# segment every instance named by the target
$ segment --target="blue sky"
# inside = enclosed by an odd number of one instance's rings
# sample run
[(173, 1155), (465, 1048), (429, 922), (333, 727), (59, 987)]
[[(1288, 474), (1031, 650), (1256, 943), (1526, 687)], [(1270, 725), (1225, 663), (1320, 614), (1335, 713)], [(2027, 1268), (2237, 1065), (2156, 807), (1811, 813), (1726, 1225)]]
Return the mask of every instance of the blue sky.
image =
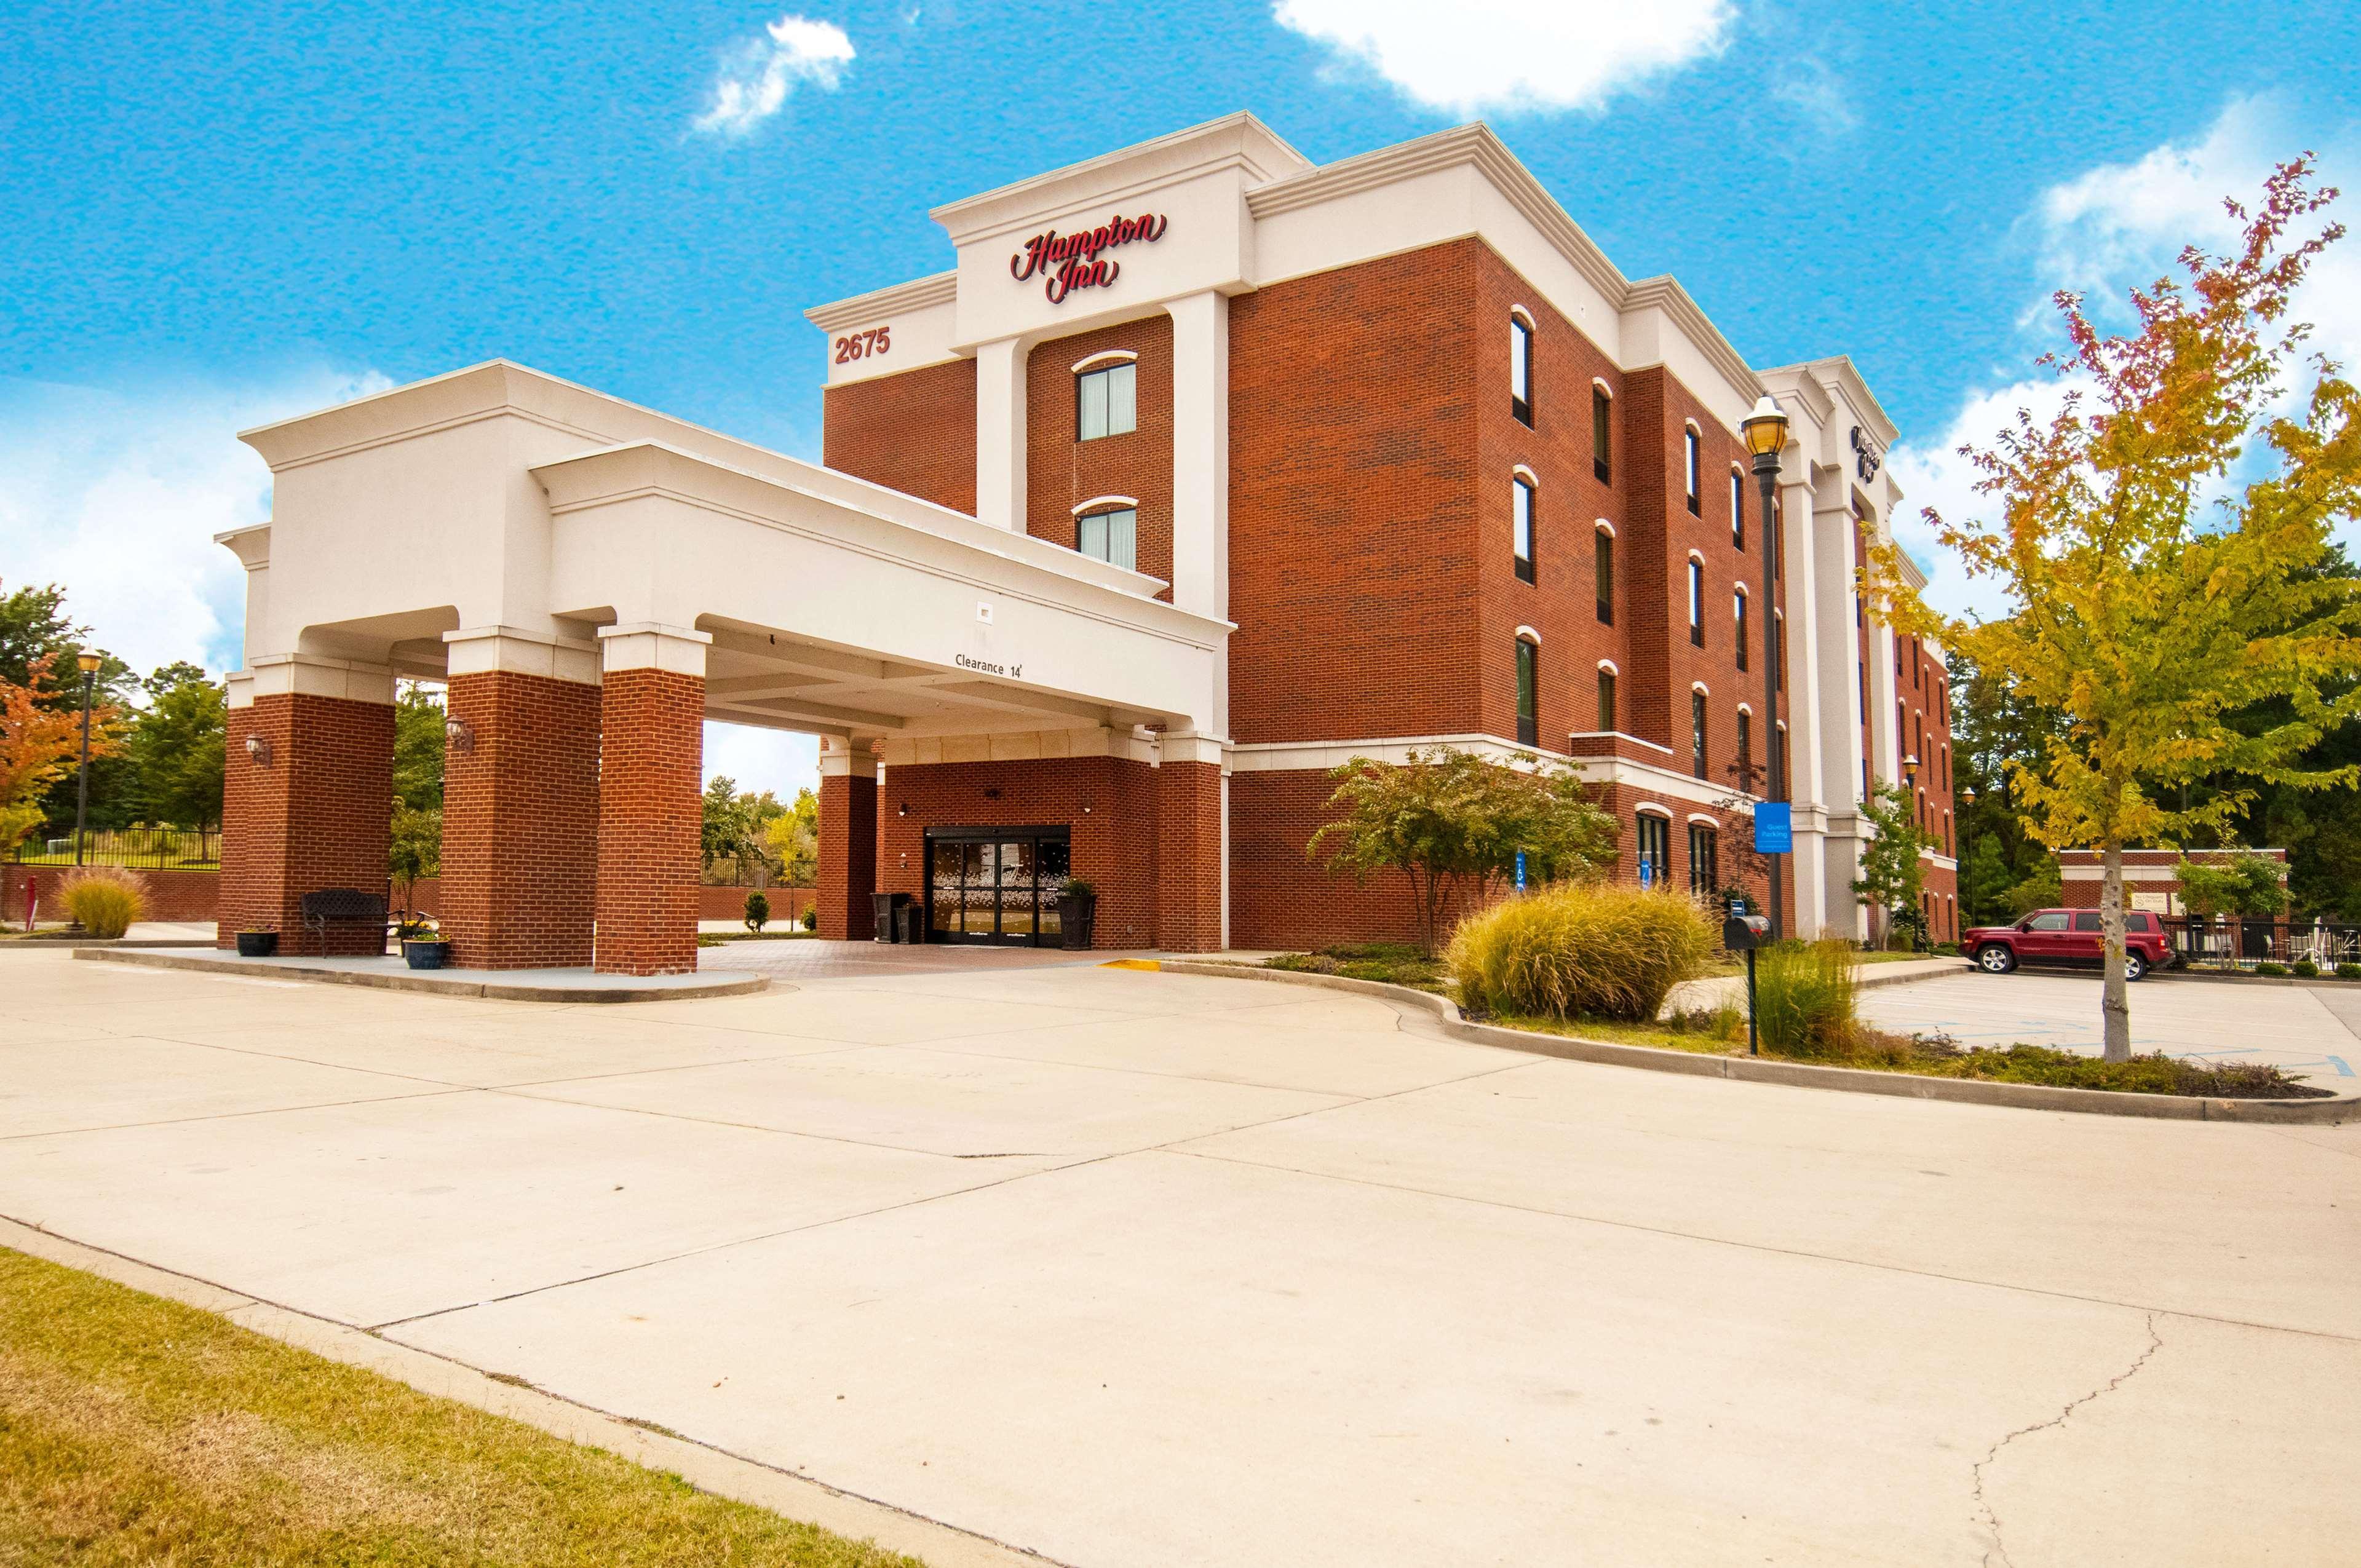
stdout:
[[(236, 566), (205, 535), (267, 511), (267, 474), (230, 433), (240, 426), (500, 355), (800, 455), (818, 456), (822, 342), (801, 309), (949, 264), (927, 206), (1243, 107), (1321, 161), (1484, 116), (1630, 276), (1672, 271), (1755, 364), (1850, 352), (1905, 434), (1895, 466), (1915, 502), (1964, 496), (1945, 447), (1990, 429), (2032, 376), (2047, 290), (2063, 281), (2119, 290), (2217, 222), (2209, 203), (2303, 146), (2361, 182), (2361, 27), (2350, 5), (2274, 5), (2268, 29), (2224, 5), (1850, 6), (1674, 0), (1654, 7), (1527, 0), (1258, 0), (1185, 5), (798, 4), (792, 9), (710, 3), (600, 5), (14, 6), (0, 49), (0, 583), (59, 578), (104, 641), (139, 662), (236, 660)], [(808, 749), (721, 735), (718, 761), (780, 787), (800, 781)], [(2361, 346), (2361, 289), (2320, 289), (2323, 342)]]

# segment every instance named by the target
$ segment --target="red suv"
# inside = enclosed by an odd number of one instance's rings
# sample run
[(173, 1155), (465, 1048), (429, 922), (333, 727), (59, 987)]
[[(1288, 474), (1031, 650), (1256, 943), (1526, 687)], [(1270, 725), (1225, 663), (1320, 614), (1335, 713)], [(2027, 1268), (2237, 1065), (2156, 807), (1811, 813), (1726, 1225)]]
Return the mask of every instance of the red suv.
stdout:
[[(1961, 948), (1989, 973), (2007, 974), (2021, 963), (2099, 966), (2103, 955), (2101, 915), (2097, 910), (2056, 908), (2036, 911), (2009, 927), (1971, 928), (1961, 939)], [(2167, 966), (2171, 959), (2160, 922), (2153, 913), (2131, 910), (2125, 913), (2126, 979), (2137, 981), (2150, 969)]]

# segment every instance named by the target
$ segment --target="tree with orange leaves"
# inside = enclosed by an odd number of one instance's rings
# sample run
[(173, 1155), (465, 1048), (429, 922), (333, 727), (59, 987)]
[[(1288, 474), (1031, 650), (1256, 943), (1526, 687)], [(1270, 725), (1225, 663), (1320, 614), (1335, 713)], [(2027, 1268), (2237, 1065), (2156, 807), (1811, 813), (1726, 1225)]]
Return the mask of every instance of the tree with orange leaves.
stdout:
[[(78, 765), (82, 740), (82, 718), (77, 707), (65, 703), (51, 676), (52, 657), (45, 656), (32, 662), (24, 685), (0, 679), (0, 853), (8, 850), (44, 819), (39, 798), (50, 784)], [(111, 754), (117, 747), (118, 710), (112, 703), (94, 706), (91, 719), (91, 755)]]
[[(2095, 848), (2103, 857), (2103, 1038), (2107, 1060), (2129, 1057), (2122, 850), (2128, 845), (2169, 846), (2220, 829), (2251, 797), (2252, 790), (2202, 790), (2192, 804), (2182, 785), (2230, 777), (2301, 788), (2351, 787), (2361, 767), (2305, 768), (2304, 751), (2361, 710), (2361, 599), (2352, 580), (2323, 573), (2334, 528), (2361, 503), (2361, 397), (2332, 361), (2302, 351), (2309, 328), (2288, 319), (2292, 294), (2312, 260), (2344, 231), (2333, 223), (2300, 235), (2337, 193), (2313, 185), (2309, 154), (2276, 170), (2257, 213), (2225, 203), (2244, 238), (2232, 256), (2184, 249), (2181, 272), (2129, 295), (2139, 330), (2126, 336), (2103, 334), (2070, 291), (2055, 297), (2071, 346), (2041, 361), (2070, 383), (2059, 411), (2045, 422), (2026, 411), (1987, 447), (1965, 446), (1997, 520), (1925, 518), (1972, 579), (1990, 579), (2009, 606), (1996, 620), (1951, 620), (1932, 613), (1906, 586), (1893, 545), (1872, 554), (1863, 587), (1896, 628), (1940, 638), (2030, 703), (2061, 716), (2063, 731), (2044, 760), (2010, 762), (2012, 784), (2028, 830), (2052, 848)], [(2255, 734), (2230, 720), (2265, 699), (2278, 699), (2285, 718)], [(2290, 372), (2310, 381), (2290, 397)]]

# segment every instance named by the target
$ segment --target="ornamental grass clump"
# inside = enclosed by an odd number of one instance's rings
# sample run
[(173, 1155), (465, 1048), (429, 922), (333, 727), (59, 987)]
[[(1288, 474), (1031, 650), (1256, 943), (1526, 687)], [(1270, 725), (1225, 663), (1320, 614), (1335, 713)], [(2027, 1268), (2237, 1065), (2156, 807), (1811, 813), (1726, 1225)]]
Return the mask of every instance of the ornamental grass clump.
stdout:
[(1583, 1015), (1633, 1021), (1653, 1020), (1674, 985), (1700, 974), (1714, 950), (1716, 932), (1699, 905), (1682, 894), (1598, 882), (1564, 883), (1498, 904), (1460, 923), (1445, 957), (1464, 1004), (1479, 1013), (1557, 1017)]
[(144, 877), (117, 866), (88, 866), (71, 871), (59, 883), (59, 895), (70, 916), (93, 936), (106, 938), (120, 938), (131, 925), (142, 918), (147, 909), (147, 886)]
[(1851, 1047), (1857, 1028), (1858, 959), (1850, 944), (1830, 939), (1805, 943), (1786, 941), (1756, 953), (1756, 1023), (1762, 1048), (1779, 1055), (1803, 1058), (1842, 1055)]

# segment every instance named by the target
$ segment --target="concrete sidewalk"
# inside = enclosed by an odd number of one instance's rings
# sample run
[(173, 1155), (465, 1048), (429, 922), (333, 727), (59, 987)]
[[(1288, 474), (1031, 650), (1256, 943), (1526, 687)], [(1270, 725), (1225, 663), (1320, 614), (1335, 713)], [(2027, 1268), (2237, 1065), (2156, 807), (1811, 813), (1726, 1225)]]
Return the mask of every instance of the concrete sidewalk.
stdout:
[(68, 961), (62, 953), (11, 961), (0, 1014), (0, 1215), (440, 1356), (1064, 1563), (1112, 1568), (1221, 1563), (2198, 1563), (2343, 1561), (2361, 1525), (2345, 1457), (2361, 1439), (2361, 1126), (2276, 1128), (2046, 1114), (1621, 1070), (1435, 1039), (1388, 1003), (1261, 981), (1069, 965), (870, 974), (739, 998), (602, 1009), (434, 998)]

